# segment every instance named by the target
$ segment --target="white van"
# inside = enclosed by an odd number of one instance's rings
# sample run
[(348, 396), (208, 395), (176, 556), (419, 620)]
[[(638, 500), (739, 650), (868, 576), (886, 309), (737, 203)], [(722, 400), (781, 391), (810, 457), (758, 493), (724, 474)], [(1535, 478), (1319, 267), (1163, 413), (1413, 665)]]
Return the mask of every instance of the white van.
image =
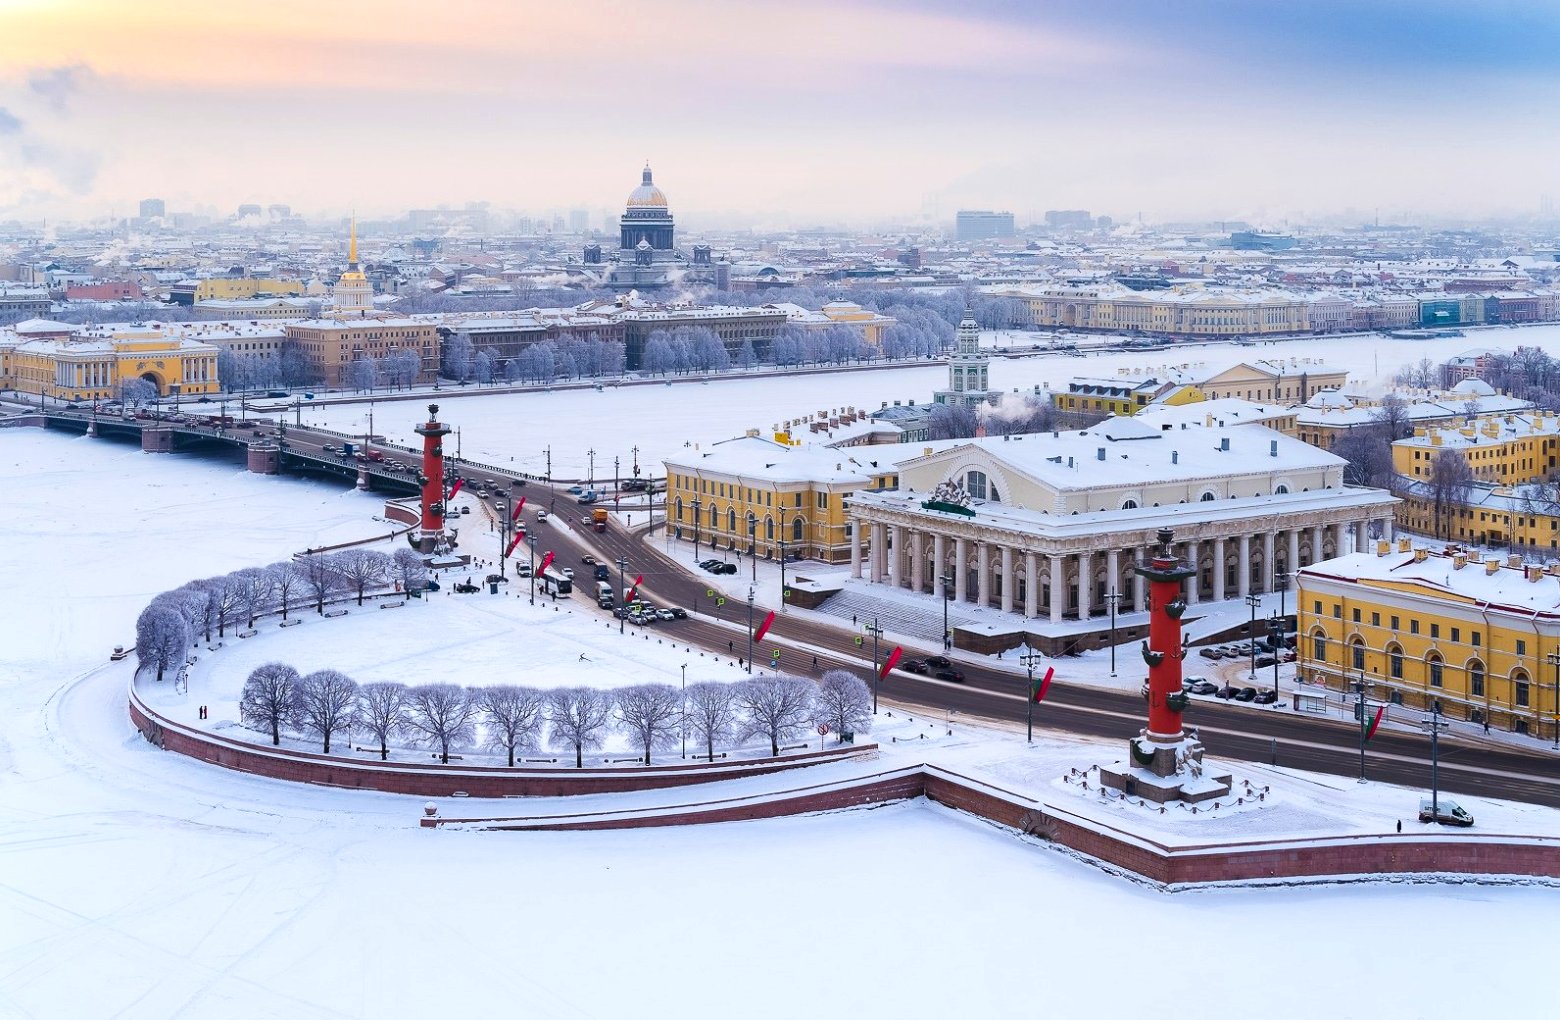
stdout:
[(608, 581), (597, 581), (598, 599), (610, 599), (614, 598), (613, 586)]

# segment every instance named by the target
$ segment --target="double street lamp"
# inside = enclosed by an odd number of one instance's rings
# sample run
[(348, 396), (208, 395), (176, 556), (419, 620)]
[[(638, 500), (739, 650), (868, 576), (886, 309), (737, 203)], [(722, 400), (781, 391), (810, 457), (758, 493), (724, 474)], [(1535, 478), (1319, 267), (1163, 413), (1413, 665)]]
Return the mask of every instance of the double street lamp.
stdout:
[(1560, 751), (1560, 652), (1550, 652), (1546, 657), (1546, 661), (1554, 667), (1555, 673), (1555, 706), (1554, 727), (1555, 735), (1553, 748)]
[(944, 574), (939, 577), (939, 582), (941, 586), (941, 593), (943, 613), (943, 646), (945, 651), (951, 647), (949, 624), (949, 605), (954, 595), (952, 585), (953, 579), (950, 575)]
[(1261, 596), (1252, 592), (1245, 597), (1245, 602), (1251, 610), (1251, 621), (1248, 633), (1250, 652), (1250, 681), (1254, 682), (1256, 678), (1255, 671), (1256, 643), (1256, 614), (1261, 602)]
[(1110, 658), (1111, 668), (1110, 675), (1113, 679), (1117, 676), (1116, 659), (1116, 620), (1118, 604), (1123, 597), (1123, 593), (1113, 589), (1103, 597), (1109, 605), (1110, 615)]
[(879, 619), (875, 616), (872, 624), (863, 628), (873, 635), (873, 712), (876, 716), (878, 709), (878, 697), (881, 680), (881, 671), (879, 665), (879, 639), (882, 632), (879, 623)]
[(748, 620), (747, 633), (748, 644), (747, 653), (747, 671), (750, 675), (753, 670), (753, 637), (754, 633), (753, 618), (755, 592), (754, 588), (750, 587), (747, 597)]
[[(1043, 657), (1042, 653), (1032, 650), (1025, 653), (1021, 658), (1027, 670), (1029, 683), (1026, 692), (1026, 715), (1027, 741), (1032, 744), (1033, 718), (1033, 706), (1035, 702), (1035, 696), (1034, 673), (1036, 665)], [(1114, 641), (1112, 645), (1114, 652)]]
[(625, 634), (625, 622), (628, 610), (627, 601), (627, 588), (625, 582), (625, 575), (628, 561), (623, 557), (618, 557), (615, 562), (619, 572), (619, 589), (624, 602), (617, 612), (620, 623), (620, 635)]

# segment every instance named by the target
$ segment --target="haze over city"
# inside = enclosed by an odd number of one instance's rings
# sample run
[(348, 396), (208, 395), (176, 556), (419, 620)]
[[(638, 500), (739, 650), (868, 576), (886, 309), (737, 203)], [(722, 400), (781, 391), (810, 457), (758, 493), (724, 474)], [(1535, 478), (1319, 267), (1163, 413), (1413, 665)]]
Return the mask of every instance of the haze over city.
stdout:
[(1559, 82), (1560, 11), (1554, 3), (1013, 3), (598, 3), (275, 3), (256, 7), (169, 2), (0, 0), (0, 215), (32, 219), (122, 216), (149, 193), (181, 208), (228, 210), (243, 202), (287, 201), (306, 214), (390, 214), (408, 207), (484, 201), (505, 209), (611, 208), (638, 165), (650, 159), (690, 225), (753, 227), (925, 222), (966, 206), (1013, 209), (1023, 220), (1046, 208), (1086, 207), (1127, 219), (1240, 219), (1277, 227), (1307, 219), (1458, 220), (1531, 216), (1551, 192), (1560, 150), (1547, 108)]

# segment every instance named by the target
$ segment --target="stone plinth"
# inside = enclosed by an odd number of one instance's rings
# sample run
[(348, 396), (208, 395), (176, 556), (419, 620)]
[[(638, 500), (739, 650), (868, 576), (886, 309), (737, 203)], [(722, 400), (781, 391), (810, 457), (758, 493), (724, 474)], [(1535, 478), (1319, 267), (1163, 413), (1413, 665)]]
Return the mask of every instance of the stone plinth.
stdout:
[(251, 444), (247, 450), (247, 467), (250, 472), (269, 475), (278, 473), (280, 465), (280, 451), (276, 444), (268, 443), (264, 444)]
[(141, 438), (143, 452), (171, 452), (173, 448), (174, 431), (167, 428), (143, 428)]
[(1234, 779), (1227, 773), (1214, 774), (1203, 767), (1203, 745), (1195, 737), (1188, 737), (1172, 742), (1150, 740), (1144, 735), (1129, 740), (1129, 760), (1100, 767), (1100, 780), (1106, 787), (1158, 803), (1177, 801), (1192, 803), (1228, 796)]

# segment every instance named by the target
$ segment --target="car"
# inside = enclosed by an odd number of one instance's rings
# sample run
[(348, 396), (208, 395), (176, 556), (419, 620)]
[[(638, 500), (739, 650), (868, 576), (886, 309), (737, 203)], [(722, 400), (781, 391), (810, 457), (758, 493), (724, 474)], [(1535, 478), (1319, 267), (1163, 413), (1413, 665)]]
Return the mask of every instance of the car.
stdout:
[(941, 655), (934, 655), (926, 657), (925, 661), (928, 666), (935, 668), (952, 668), (952, 663), (950, 659)]
[(507, 577), (501, 574), (487, 574), (484, 580), (489, 583), (508, 583)]
[(507, 512), (507, 505), (504, 501), (500, 500), (494, 503), (495, 511), (501, 514)]
[(1431, 798), (1421, 798), (1419, 808), (1419, 821), (1424, 822), (1435, 822), (1466, 827), (1471, 827), (1474, 823), (1474, 817), (1456, 802), (1445, 797), (1437, 797), (1433, 802)]
[(608, 565), (599, 563), (595, 566), (594, 573), (595, 580), (600, 581), (610, 580), (610, 568)]
[(203, 395), (197, 398), (197, 403), (211, 403), (213, 399), (208, 396)]
[(671, 621), (677, 619), (676, 614), (670, 609), (666, 608), (662, 608), (655, 611), (657, 618), (662, 621)]
[(630, 615), (630, 611), (628, 607), (620, 606), (614, 609), (613, 614), (616, 618), (625, 619)]
[(1278, 699), (1277, 693), (1271, 689), (1264, 689), (1257, 694), (1254, 700), (1255, 704), (1274, 704)]
[(1222, 653), (1216, 648), (1209, 645), (1199, 649), (1199, 655), (1204, 658), (1212, 660), (1216, 660), (1222, 658)]
[(569, 494), (578, 496), (585, 491), (583, 487), (577, 484), (567, 488), (566, 490)]
[(1254, 663), (1256, 668), (1260, 669), (1273, 666), (1277, 660), (1273, 654), (1260, 654), (1255, 657)]
[(732, 562), (726, 562), (721, 564), (721, 567), (718, 573), (729, 575), (733, 575), (737, 573), (737, 565)]
[(1197, 675), (1183, 677), (1182, 682), (1182, 687), (1183, 691), (1190, 690), (1191, 687), (1200, 682), (1206, 681), (1207, 677)]
[(548, 520), (548, 514), (546, 510), (538, 510), (537, 513), (536, 518), (539, 523), (544, 522)]
[(459, 507), (459, 513), (462, 515), (470, 515), (470, 506), (464, 506)]
[(680, 607), (672, 607), (669, 611), (673, 619), (686, 619), (688, 615), (687, 611)]
[(613, 610), (615, 606), (615, 600), (609, 596), (598, 598), (598, 606), (605, 610)]
[(929, 671), (929, 667), (927, 661), (923, 659), (911, 659), (902, 661), (897, 668), (909, 673), (919, 675), (926, 675)]
[(516, 567), (517, 577), (524, 578), (529, 578), (532, 573), (532, 569), (529, 563), (519, 563)]
[(1202, 695), (1209, 695), (1216, 694), (1219, 689), (1219, 687), (1211, 682), (1204, 680), (1193, 685), (1191, 689), (1191, 693)]
[(1220, 688), (1214, 692), (1216, 697), (1227, 700), (1233, 698), (1238, 690), (1232, 686), (1227, 685)]
[(949, 668), (945, 669), (938, 669), (932, 674), (936, 679), (949, 682), (959, 683), (963, 683), (965, 679), (964, 673), (956, 669)]
[(582, 564), (594, 566), (598, 562), (594, 556), (590, 554), (586, 554), (581, 557), (581, 562)]
[(321, 449), (326, 453), (334, 453), (337, 451), (337, 447), (333, 444), (324, 444)]
[(569, 567), (564, 567), (561, 571), (564, 577), (572, 581), (574, 577), (575, 571)]
[(1248, 686), (1241, 689), (1234, 695), (1234, 699), (1243, 702), (1250, 702), (1254, 701), (1258, 693), (1256, 689)]
[(479, 587), (474, 584), (463, 582), (458, 582), (453, 586), (453, 590), (457, 593), (466, 594), (479, 592)]
[(1297, 654), (1293, 649), (1286, 649), (1281, 652), (1279, 657), (1281, 662), (1286, 663), (1296, 662)]

